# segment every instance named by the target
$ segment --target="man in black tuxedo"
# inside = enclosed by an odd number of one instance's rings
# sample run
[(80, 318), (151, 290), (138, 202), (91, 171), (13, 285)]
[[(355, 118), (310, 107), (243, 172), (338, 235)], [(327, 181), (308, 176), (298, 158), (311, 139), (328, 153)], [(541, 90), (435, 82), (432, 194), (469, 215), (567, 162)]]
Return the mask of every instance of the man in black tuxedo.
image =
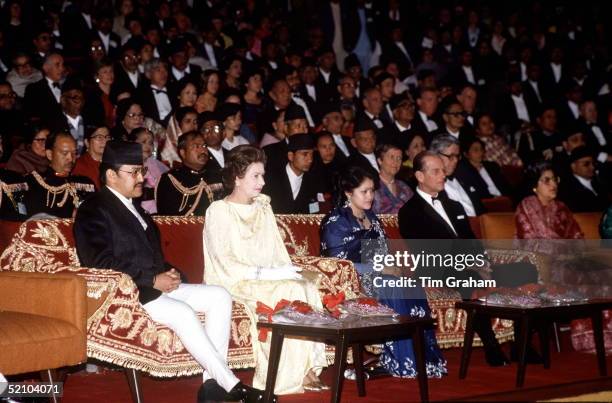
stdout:
[[(442, 157), (431, 151), (424, 151), (416, 156), (413, 162), (415, 177), (418, 183), (414, 197), (404, 204), (398, 213), (399, 228), (401, 236), (408, 241), (409, 250), (417, 250), (429, 254), (465, 254), (476, 255), (485, 253), (483, 246), (475, 237), (471, 229), (467, 215), (461, 204), (448, 198), (444, 192), (446, 176)], [(454, 267), (448, 268), (433, 267), (426, 271), (416, 271), (416, 275), (442, 279), (452, 276), (459, 279), (495, 279), (498, 286), (514, 286), (537, 281), (537, 273), (533, 266), (520, 264), (490, 266), (487, 261), (483, 267), (458, 271)], [(484, 344), (486, 360), (492, 366), (501, 366), (509, 364), (492, 332), (490, 317), (477, 317), (475, 323), (476, 330)], [(471, 299), (474, 288), (464, 287), (458, 290), (464, 299)], [(537, 353), (530, 351), (531, 361), (537, 361)]]
[(337, 148), (336, 157), (339, 161), (345, 161), (351, 154), (355, 152), (354, 148), (351, 143), (351, 138), (341, 134), (345, 121), (338, 103), (331, 103), (325, 106), (322, 122), (323, 129), (331, 134), (333, 140)]
[(117, 58), (120, 52), (121, 40), (119, 36), (116, 33), (112, 32), (113, 18), (113, 14), (105, 10), (104, 10), (96, 14), (95, 21), (95, 29), (93, 32), (94, 37), (99, 38), (102, 43), (106, 56), (113, 60)]
[(403, 93), (394, 95), (389, 102), (390, 109), (392, 110), (394, 122), (392, 127), (391, 134), (388, 138), (379, 140), (379, 143), (384, 144), (391, 144), (395, 145), (405, 152), (410, 146), (410, 139), (415, 132), (412, 123), (415, 116), (415, 104), (407, 90)]
[(376, 134), (379, 139), (386, 138), (390, 135), (389, 133), (392, 129), (391, 122), (388, 122), (390, 118), (386, 118), (382, 115), (385, 113), (385, 107), (381, 91), (375, 87), (371, 87), (364, 91), (362, 102), (362, 111), (357, 113), (356, 120), (368, 119), (374, 126)]
[(134, 43), (128, 42), (122, 47), (119, 62), (116, 64), (114, 70), (114, 75), (115, 79), (111, 88), (111, 99), (117, 99), (118, 96), (122, 94), (128, 94), (132, 97), (137, 97), (138, 91), (146, 85), (146, 78), (140, 73), (138, 69), (140, 58)]
[(196, 84), (196, 88), (201, 88), (201, 81), (202, 69), (198, 66), (194, 64), (190, 64), (189, 61), (186, 50), (187, 44), (185, 40), (181, 38), (179, 38), (169, 45), (169, 58), (170, 66), (169, 83), (176, 83), (183, 79), (188, 80)]
[(289, 137), (287, 157), (288, 163), (282, 168), (266, 171), (266, 183), (262, 192), (270, 196), (273, 212), (281, 214), (298, 214), (319, 213), (317, 194), (319, 179), (310, 170), (312, 166), (315, 142), (310, 134), (302, 133)]
[(50, 53), (44, 60), (42, 67), (44, 77), (40, 81), (27, 85), (24, 96), (24, 110), (28, 118), (41, 123), (46, 124), (56, 121), (62, 116), (62, 111), (60, 103), (61, 91), (61, 81), (65, 75), (64, 61), (63, 57), (57, 53)]
[(559, 197), (570, 209), (573, 213), (582, 212), (603, 212), (610, 203), (609, 192), (606, 187), (601, 185), (595, 174), (595, 159), (593, 158), (592, 151), (586, 147), (582, 146), (575, 149), (570, 153), (569, 160), (572, 174), (562, 178), (559, 188)]
[(172, 109), (172, 104), (171, 100), (175, 97), (167, 86), (168, 80), (168, 69), (166, 63), (158, 59), (152, 59), (145, 64), (145, 74), (150, 83), (149, 85), (141, 87), (137, 97), (146, 116), (165, 126), (171, 115)]
[[(129, 275), (138, 287), (140, 302), (153, 320), (168, 326), (176, 332), (182, 343), (204, 369), (204, 382), (198, 394), (198, 401), (213, 400), (239, 400), (249, 395), (262, 393), (242, 384), (227, 366), (226, 359), (230, 333), (232, 301), (229, 293), (221, 287), (184, 283), (184, 278), (178, 270), (164, 261), (158, 231), (153, 221), (140, 207), (133, 204), (132, 200), (141, 196), (144, 178), (141, 144), (113, 140), (106, 145), (100, 168), (101, 181), (104, 186), (98, 194), (81, 205), (77, 212), (74, 224), (74, 233), (78, 256), (84, 266), (118, 270)], [(204, 330), (195, 312), (206, 313), (206, 324)]]
[(443, 161), (445, 173), (447, 177), (444, 188), (446, 193), (449, 198), (460, 203), (470, 218), (484, 213), (485, 209), (480, 199), (476, 188), (461, 182), (460, 178), (455, 176), (456, 169), (461, 157), (459, 142), (456, 138), (449, 134), (440, 134), (435, 137), (430, 146), (430, 150), (437, 153)]
[(223, 125), (217, 114), (213, 112), (205, 111), (199, 115), (198, 120), (199, 131), (202, 133), (208, 152), (208, 160), (205, 167), (205, 180), (209, 183), (222, 183), (222, 176), (221, 172), (224, 167), (228, 151), (222, 147), (223, 135)]
[(351, 142), (355, 150), (348, 159), (346, 163), (347, 166), (354, 165), (360, 166), (369, 171), (377, 179), (380, 171), (380, 168), (374, 152), (376, 147), (376, 142), (377, 138), (376, 131), (376, 127), (372, 121), (364, 115), (362, 115), (356, 120), (354, 127), (354, 133)]

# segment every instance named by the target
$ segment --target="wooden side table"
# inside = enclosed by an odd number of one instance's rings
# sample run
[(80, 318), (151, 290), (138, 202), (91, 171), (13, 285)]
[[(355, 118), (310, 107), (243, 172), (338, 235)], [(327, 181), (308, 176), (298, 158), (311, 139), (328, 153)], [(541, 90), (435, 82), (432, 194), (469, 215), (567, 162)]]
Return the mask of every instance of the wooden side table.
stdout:
[(542, 350), (543, 362), (545, 369), (550, 367), (548, 328), (553, 322), (557, 321), (581, 318), (591, 318), (593, 327), (599, 371), (601, 376), (607, 376), (606, 357), (603, 334), (602, 314), (603, 310), (612, 308), (612, 300), (592, 300), (588, 302), (562, 304), (564, 305), (550, 304), (532, 307), (505, 305), (490, 304), (480, 301), (462, 301), (456, 303), (456, 308), (465, 310), (467, 314), (466, 330), (464, 338), (459, 378), (464, 379), (467, 375), (474, 334), (474, 320), (477, 315), (484, 315), (490, 318), (494, 317), (513, 320), (521, 324), (521, 334), (516, 342), (519, 353), (519, 359), (516, 383), (516, 387), (523, 387), (526, 369), (526, 354), (529, 336), (529, 326), (536, 325), (539, 331), (540, 342)]
[(334, 377), (331, 393), (331, 402), (339, 402), (341, 397), (348, 346), (352, 347), (359, 396), (366, 396), (362, 352), (364, 344), (371, 344), (379, 341), (411, 337), (413, 342), (421, 401), (428, 402), (428, 391), (425, 356), (424, 330), (433, 327), (435, 323), (432, 318), (416, 318), (405, 316), (401, 316), (394, 320), (389, 318), (366, 318), (350, 322), (341, 322), (331, 325), (307, 325), (275, 323), (262, 321), (258, 322), (258, 327), (269, 328), (272, 332), (271, 346), (264, 401), (266, 403), (272, 402), (274, 389), (283, 342), (285, 337), (301, 337), (330, 344), (335, 344), (335, 363), (337, 368)]

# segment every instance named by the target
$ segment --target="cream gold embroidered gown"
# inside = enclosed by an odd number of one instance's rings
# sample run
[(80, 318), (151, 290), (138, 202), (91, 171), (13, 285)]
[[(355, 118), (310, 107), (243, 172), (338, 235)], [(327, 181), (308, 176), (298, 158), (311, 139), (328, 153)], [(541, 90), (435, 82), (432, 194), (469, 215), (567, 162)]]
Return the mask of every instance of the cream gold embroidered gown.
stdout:
[[(264, 390), (267, 371), (270, 346), (270, 333), (265, 343), (258, 341), (256, 306), (257, 300), (273, 308), (280, 299), (304, 301), (317, 308), (321, 308), (322, 304), (316, 283), (316, 276), (304, 271), (302, 280), (246, 280), (247, 275), (255, 267), (275, 268), (292, 264), (279, 232), (267, 195), (258, 195), (252, 204), (247, 205), (221, 200), (214, 202), (207, 208), (204, 232), (204, 257), (205, 265), (204, 278), (206, 284), (223, 286), (230, 292), (235, 300), (244, 303), (251, 320), (251, 336), (256, 365), (253, 387)], [(284, 339), (275, 388), (275, 394), (303, 393), (303, 378), (310, 369), (314, 369), (317, 375), (326, 364), (324, 344), (292, 339)]]

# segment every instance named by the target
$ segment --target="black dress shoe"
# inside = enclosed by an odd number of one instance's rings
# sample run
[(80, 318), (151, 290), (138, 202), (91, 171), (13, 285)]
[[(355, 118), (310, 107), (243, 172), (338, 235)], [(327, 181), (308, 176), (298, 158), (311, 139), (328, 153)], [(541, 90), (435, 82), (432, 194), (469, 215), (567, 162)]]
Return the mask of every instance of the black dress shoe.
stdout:
[[(264, 396), (264, 390), (257, 389), (239, 382), (231, 391), (227, 393), (227, 400), (232, 401), (242, 400), (246, 403), (254, 403), (263, 402)], [(277, 402), (277, 398), (276, 394), (273, 398), (273, 402), (276, 403)]]
[(511, 364), (510, 363), (499, 347), (498, 349), (485, 349), (485, 355), (486, 361), (490, 367), (495, 367), (507, 366)]
[(228, 393), (213, 379), (209, 379), (201, 385), (198, 392), (197, 401), (199, 403), (211, 403), (227, 401), (239, 401), (239, 399), (232, 400), (228, 399)]
[[(531, 364), (542, 364), (543, 360), (540, 354), (530, 345), (528, 345), (526, 355), (526, 363)], [(511, 357), (512, 361), (517, 362), (519, 361), (519, 355), (518, 350), (515, 343), (511, 347)]]

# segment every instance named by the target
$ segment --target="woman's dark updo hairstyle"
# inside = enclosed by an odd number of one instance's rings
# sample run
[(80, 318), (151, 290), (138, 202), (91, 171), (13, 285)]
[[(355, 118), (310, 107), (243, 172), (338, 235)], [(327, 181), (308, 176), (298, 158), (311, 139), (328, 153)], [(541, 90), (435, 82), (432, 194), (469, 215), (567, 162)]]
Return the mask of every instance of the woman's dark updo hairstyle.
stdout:
[(141, 106), (141, 104), (133, 98), (126, 98), (118, 101), (116, 111), (116, 125), (121, 125), (129, 109), (135, 104)]
[(235, 179), (244, 177), (249, 166), (254, 163), (259, 163), (266, 164), (266, 157), (264, 152), (260, 149), (250, 145), (241, 145), (232, 149), (227, 155), (224, 168), (222, 170), (222, 181), (225, 189), (229, 194), (234, 190), (235, 184)]
[(525, 171), (525, 183), (529, 190), (530, 190), (536, 187), (543, 173), (548, 170), (554, 171), (553, 167), (551, 163), (547, 161), (536, 161), (528, 166)]
[(351, 165), (342, 170), (337, 176), (335, 181), (334, 196), (334, 204), (337, 206), (343, 206), (347, 199), (345, 192), (351, 192), (362, 184), (365, 179), (369, 179), (373, 181), (376, 187), (377, 185), (377, 177), (370, 171), (359, 166)]
[(145, 127), (140, 127), (132, 130), (127, 136), (127, 141), (134, 142), (138, 139), (138, 137), (141, 133), (145, 133), (150, 134), (154, 139), (154, 136), (150, 130)]

